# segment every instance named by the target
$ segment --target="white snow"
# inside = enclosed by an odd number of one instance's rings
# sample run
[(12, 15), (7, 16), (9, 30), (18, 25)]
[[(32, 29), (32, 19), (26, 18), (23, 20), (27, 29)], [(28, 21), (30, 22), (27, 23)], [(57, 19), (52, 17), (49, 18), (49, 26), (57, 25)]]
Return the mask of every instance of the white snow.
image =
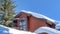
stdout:
[(58, 24), (56, 24), (55, 29), (58, 29), (56, 30), (60, 29), (60, 23)]
[(55, 21), (56, 26), (58, 24), (60, 24), (60, 21)]
[(41, 27), (37, 29), (36, 28), (35, 33), (40, 33), (45, 32), (49, 34), (60, 34), (60, 31), (57, 30), (52, 28), (46, 27)]
[(44, 15), (32, 12), (30, 11), (22, 10), (20, 11), (28, 14), (32, 14), (31, 15), (37, 18), (43, 18), (53, 22), (54, 22), (56, 21), (52, 19), (45, 16)]
[(37, 34), (35, 33), (25, 31), (17, 30), (12, 28), (6, 27), (2, 25), (0, 25), (0, 34)]

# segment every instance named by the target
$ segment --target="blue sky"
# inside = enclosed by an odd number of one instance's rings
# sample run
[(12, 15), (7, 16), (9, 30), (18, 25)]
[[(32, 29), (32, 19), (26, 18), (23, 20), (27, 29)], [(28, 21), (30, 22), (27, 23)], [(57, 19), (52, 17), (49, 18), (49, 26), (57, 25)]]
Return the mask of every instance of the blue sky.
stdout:
[(15, 9), (17, 13), (21, 11), (19, 10), (27, 10), (31, 11), (45, 15), (50, 18), (57, 20), (60, 20), (60, 0), (14, 0), (17, 7)]

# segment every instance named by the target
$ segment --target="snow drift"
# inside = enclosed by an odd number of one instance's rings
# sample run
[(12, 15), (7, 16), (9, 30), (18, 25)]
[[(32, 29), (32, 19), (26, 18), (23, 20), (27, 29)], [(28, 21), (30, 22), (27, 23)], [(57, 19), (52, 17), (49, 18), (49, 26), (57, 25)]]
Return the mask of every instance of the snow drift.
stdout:
[(60, 31), (57, 30), (49, 27), (42, 27), (38, 28), (36, 31), (35, 29), (35, 33), (40, 33), (45, 32), (49, 34), (60, 34)]
[(0, 34), (36, 34), (34, 33), (28, 32), (26, 31), (22, 31), (11, 28), (3, 26), (4, 25), (0, 25)]

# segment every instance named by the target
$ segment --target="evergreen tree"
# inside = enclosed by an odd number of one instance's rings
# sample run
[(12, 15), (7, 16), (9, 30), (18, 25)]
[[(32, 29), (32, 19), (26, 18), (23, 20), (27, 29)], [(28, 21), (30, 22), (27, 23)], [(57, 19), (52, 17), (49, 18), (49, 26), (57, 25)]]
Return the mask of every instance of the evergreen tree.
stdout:
[(8, 26), (8, 24), (14, 20), (14, 16), (13, 16), (15, 13), (16, 12), (12, 9), (15, 8), (15, 5), (14, 5), (12, 0), (0, 0), (0, 14), (2, 14), (2, 24)]

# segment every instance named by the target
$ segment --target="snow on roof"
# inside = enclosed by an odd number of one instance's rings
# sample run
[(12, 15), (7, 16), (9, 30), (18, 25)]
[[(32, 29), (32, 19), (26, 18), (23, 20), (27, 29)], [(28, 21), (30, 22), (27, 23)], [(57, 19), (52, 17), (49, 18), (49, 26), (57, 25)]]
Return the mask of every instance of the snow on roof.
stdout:
[(0, 34), (37, 34), (35, 33), (24, 31), (18, 30), (11, 28), (1, 25), (0, 26)]
[(35, 33), (40, 33), (45, 32), (49, 34), (60, 34), (60, 31), (57, 30), (52, 28), (46, 27), (41, 27), (37, 29), (36, 28)]
[(58, 29), (56, 30), (60, 29), (60, 23), (58, 24), (56, 24), (55, 29)]
[(55, 21), (55, 24), (60, 24), (60, 21)]
[(32, 12), (31, 11), (21, 10), (21, 12), (24, 12), (32, 15), (37, 18), (43, 18), (48, 20), (52, 22), (54, 22), (56, 21), (52, 19), (45, 16), (44, 15)]

